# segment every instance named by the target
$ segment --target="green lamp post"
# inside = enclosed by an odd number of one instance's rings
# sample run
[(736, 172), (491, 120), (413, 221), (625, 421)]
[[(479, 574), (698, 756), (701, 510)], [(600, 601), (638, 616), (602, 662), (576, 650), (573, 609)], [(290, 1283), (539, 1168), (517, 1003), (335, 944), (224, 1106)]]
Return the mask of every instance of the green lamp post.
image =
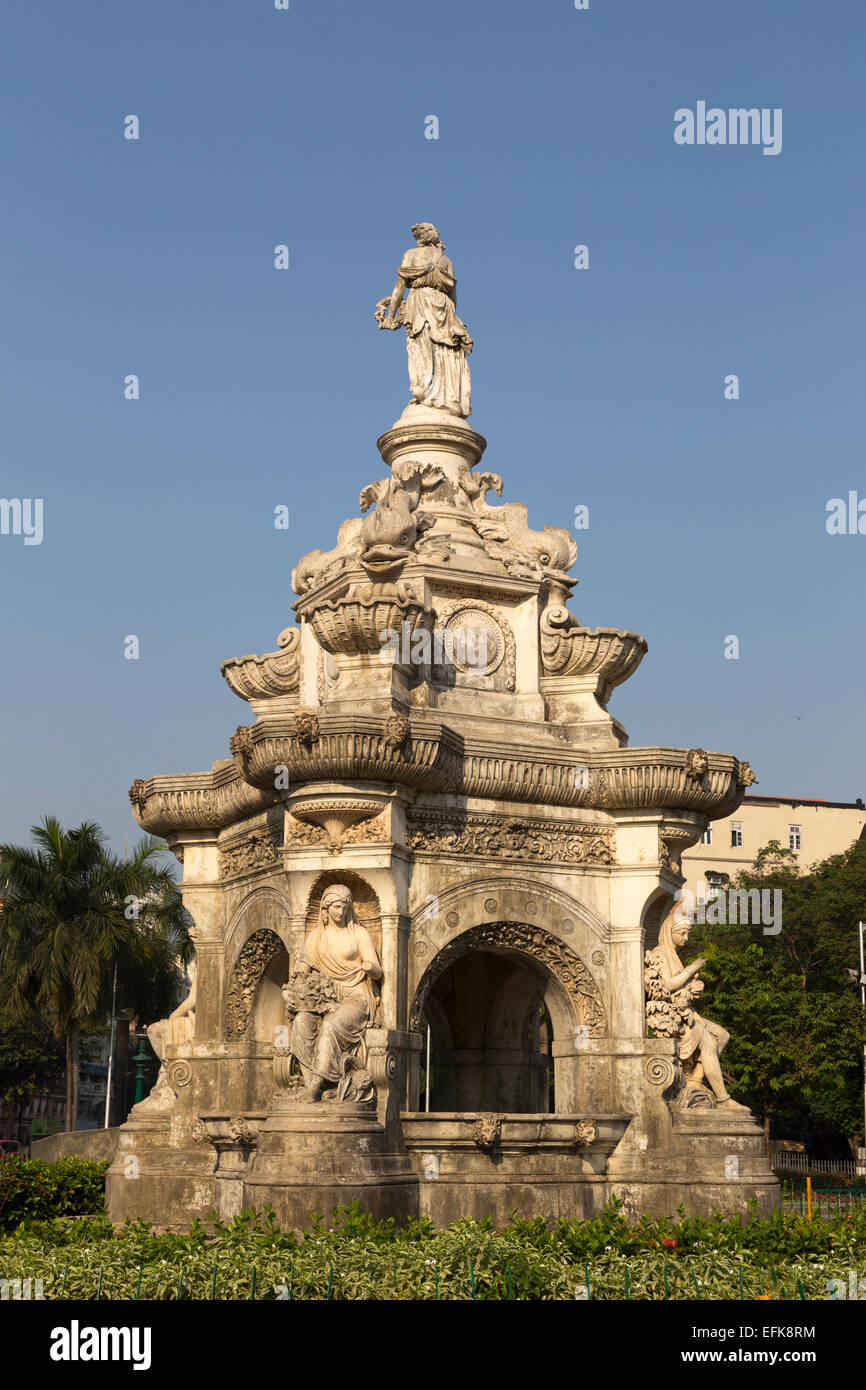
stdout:
[(134, 1104), (140, 1103), (144, 1096), (144, 1089), (146, 1078), (146, 1068), (151, 1064), (151, 1058), (145, 1047), (144, 1038), (141, 1037), (138, 1051), (132, 1059), (135, 1066), (135, 1083)]

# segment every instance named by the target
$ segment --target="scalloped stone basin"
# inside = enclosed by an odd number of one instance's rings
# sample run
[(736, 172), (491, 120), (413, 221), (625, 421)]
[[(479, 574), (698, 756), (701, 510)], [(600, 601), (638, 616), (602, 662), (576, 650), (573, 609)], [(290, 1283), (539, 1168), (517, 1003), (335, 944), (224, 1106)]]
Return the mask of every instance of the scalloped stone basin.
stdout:
[(320, 647), (333, 655), (380, 652), (388, 641), (388, 634), (395, 633), (409, 642), (416, 629), (425, 627), (431, 630), (435, 615), (416, 597), (397, 586), (373, 585), (354, 585), (344, 596), (323, 602), (310, 610), (307, 616)]
[(612, 687), (620, 685), (634, 673), (647, 651), (647, 643), (640, 635), (629, 630), (601, 627), (591, 630), (580, 625), (563, 605), (546, 609), (541, 621), (541, 643), (545, 674), (561, 676), (596, 675)]

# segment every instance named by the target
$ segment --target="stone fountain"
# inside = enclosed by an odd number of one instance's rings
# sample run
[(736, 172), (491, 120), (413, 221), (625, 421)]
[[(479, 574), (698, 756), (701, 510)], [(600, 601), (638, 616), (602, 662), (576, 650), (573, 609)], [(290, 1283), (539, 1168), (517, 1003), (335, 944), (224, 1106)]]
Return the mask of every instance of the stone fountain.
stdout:
[(412, 400), (377, 442), (387, 475), (360, 490), (360, 516), (342, 522), (334, 549), (306, 554), (293, 573), (295, 623), (282, 629), (274, 652), (225, 660), (221, 673), (249, 712), (210, 771), (137, 778), (129, 792), (137, 824), (166, 840), (183, 865), (183, 898), (195, 924), (196, 993), (150, 1032), (163, 1063), (155, 1090), (129, 1114), (108, 1180), (109, 1212), (176, 1228), (270, 1202), (287, 1228), (354, 1199), (379, 1216), (427, 1215), (440, 1224), (467, 1215), (590, 1216), (615, 1194), (630, 1212), (699, 1213), (774, 1209), (779, 1194), (754, 1117), (728, 1097), (718, 1060), (728, 1035), (695, 1011), (701, 962), (682, 964), (689, 925), (677, 919), (681, 853), (716, 819), (734, 812), (754, 774), (731, 754), (665, 747), (629, 748), (624, 728), (607, 710), (614, 689), (634, 674), (648, 647), (635, 632), (586, 627), (569, 609), (577, 547), (565, 528), (531, 529), (521, 502), (495, 503), (503, 480), (478, 469), (487, 441), (469, 426), (471, 337), (456, 312), (456, 276), (435, 227), (418, 224), (391, 295), (375, 308), (380, 329), (406, 329)]

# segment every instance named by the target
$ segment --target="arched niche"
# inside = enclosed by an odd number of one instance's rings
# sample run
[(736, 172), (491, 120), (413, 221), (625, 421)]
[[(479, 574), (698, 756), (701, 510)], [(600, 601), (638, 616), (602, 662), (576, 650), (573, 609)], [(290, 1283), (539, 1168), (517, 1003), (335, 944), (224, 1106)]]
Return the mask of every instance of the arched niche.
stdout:
[(336, 884), (344, 885), (351, 890), (355, 911), (360, 921), (369, 933), (380, 959), (382, 954), (382, 937), (379, 899), (372, 887), (360, 876), (350, 871), (325, 871), (315, 881), (308, 900), (305, 926), (307, 935), (315, 929), (319, 922), (322, 897), (327, 888)]
[[(505, 1113), (544, 1113), (548, 1108), (548, 1069), (554, 1039), (576, 1050), (588, 1038), (604, 1036), (608, 1026), (599, 987), (581, 958), (553, 934), (519, 922), (491, 922), (468, 929), (437, 953), (422, 975), (410, 1011), (409, 1029), (420, 1032), (422, 1015), (431, 1029), (431, 1109), (439, 1111), (493, 1110)], [(572, 1076), (562, 1090), (565, 1097), (573, 1093)], [(557, 1059), (557, 1078), (565, 1062)]]
[(660, 927), (672, 905), (675, 897), (667, 890), (657, 890), (649, 899), (644, 909), (642, 917), (642, 926), (644, 934), (644, 947), (646, 951), (654, 949), (658, 942)]
[(290, 957), (284, 946), (269, 959), (261, 975), (255, 992), (248, 1033), (255, 1041), (275, 1045), (278, 1041), (278, 1030), (287, 1028), (287, 1019), (282, 989), (290, 974)]

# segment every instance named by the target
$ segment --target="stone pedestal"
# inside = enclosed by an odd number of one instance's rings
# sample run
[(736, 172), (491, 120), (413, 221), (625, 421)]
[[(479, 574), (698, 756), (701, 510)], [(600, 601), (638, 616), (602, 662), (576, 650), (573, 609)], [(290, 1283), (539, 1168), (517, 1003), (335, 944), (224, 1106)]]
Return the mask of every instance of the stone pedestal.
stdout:
[(384, 1126), (378, 1122), (374, 1106), (355, 1106), (332, 1101), (303, 1106), (280, 1103), (261, 1125), (255, 1162), (244, 1182), (244, 1205), (252, 1208), (272, 1204), (284, 1229), (305, 1229), (313, 1212), (329, 1218), (334, 1207), (355, 1203), (381, 1220), (393, 1216), (401, 1225), (418, 1213), (417, 1178), (405, 1153), (390, 1152)]

